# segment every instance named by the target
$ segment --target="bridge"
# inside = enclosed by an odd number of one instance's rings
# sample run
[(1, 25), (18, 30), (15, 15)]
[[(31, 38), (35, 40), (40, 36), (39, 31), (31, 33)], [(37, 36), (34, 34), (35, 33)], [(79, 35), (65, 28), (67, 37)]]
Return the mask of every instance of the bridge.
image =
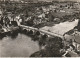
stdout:
[(52, 37), (56, 36), (62, 38), (64, 38), (63, 35), (58, 34), (53, 32), (48, 32), (50, 31), (43, 30), (36, 28), (28, 26), (20, 25), (21, 28), (28, 30), (32, 30), (33, 32), (38, 31), (41, 33), (39, 34), (45, 34), (49, 36), (54, 36)]

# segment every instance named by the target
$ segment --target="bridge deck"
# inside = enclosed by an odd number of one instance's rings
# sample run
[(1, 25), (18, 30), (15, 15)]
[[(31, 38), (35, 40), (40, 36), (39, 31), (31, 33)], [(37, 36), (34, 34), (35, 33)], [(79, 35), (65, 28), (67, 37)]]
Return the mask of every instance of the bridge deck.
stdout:
[(51, 36), (57, 36), (63, 38), (63, 35), (62, 35), (55, 33), (43, 30), (40, 30), (40, 29), (28, 26), (20, 25), (20, 27), (27, 29), (29, 29), (39, 31), (42, 33), (44, 33)]

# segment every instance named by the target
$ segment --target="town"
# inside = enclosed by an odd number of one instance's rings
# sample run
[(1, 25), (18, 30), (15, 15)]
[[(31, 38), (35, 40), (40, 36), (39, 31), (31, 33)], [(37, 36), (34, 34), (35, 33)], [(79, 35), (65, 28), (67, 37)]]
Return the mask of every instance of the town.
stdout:
[(0, 57), (80, 57), (80, 2), (78, 1), (63, 1), (45, 0), (0, 0), (0, 51)]

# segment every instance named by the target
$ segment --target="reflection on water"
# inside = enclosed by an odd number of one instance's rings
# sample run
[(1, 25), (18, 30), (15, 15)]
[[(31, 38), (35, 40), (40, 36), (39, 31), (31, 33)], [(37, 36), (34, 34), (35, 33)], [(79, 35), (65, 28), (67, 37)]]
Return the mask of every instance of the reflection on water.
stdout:
[[(23, 34), (18, 33), (17, 36), (15, 36), (15, 33), (13, 34), (14, 35), (13, 37), (12, 36), (8, 36), (3, 38), (2, 40), (0, 40), (0, 57), (29, 57), (32, 53), (34, 53), (34, 52), (39, 51), (39, 46), (38, 43), (31, 40), (31, 38)], [(16, 38), (13, 40), (13, 37)], [(15, 36), (15, 37), (14, 36)]]

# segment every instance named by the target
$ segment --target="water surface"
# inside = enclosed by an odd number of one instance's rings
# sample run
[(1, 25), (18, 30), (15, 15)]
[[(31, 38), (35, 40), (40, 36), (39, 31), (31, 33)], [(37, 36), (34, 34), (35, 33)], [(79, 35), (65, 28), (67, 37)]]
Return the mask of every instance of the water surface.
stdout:
[(33, 53), (37, 51), (39, 51), (39, 47), (38, 43), (31, 40), (31, 38), (26, 35), (22, 34), (17, 34), (19, 35), (15, 38), (13, 38), (10, 36), (5, 37), (1, 40), (0, 41), (0, 57), (28, 57)]

